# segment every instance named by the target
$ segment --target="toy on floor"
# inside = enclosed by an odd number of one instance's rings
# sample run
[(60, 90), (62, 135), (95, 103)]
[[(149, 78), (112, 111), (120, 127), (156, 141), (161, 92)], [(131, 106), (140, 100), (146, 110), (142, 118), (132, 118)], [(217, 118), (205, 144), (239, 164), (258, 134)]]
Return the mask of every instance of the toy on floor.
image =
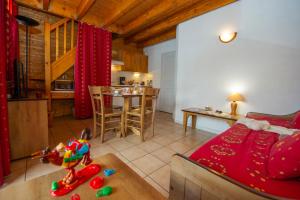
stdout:
[(98, 198), (103, 196), (107, 196), (111, 194), (112, 192), (112, 187), (108, 186), (106, 186), (102, 188), (96, 193), (96, 197)]
[(106, 176), (110, 176), (116, 172), (114, 169), (105, 169), (104, 172), (105, 177)]
[(71, 196), (71, 200), (80, 200), (80, 196), (78, 194), (74, 194)]
[(89, 185), (94, 189), (98, 189), (102, 187), (104, 183), (104, 178), (99, 176), (98, 176), (94, 178), (90, 181)]
[[(94, 164), (89, 165), (92, 161), (90, 157), (90, 145), (87, 141), (91, 139), (91, 133), (90, 129), (86, 128), (81, 132), (81, 136), (79, 140), (75, 139), (69, 141), (67, 145), (65, 145), (62, 143), (58, 144), (52, 151), (48, 147), (44, 150), (32, 154), (32, 158), (39, 158), (44, 163), (51, 163), (55, 165), (61, 166), (68, 171), (67, 175), (61, 180), (57, 182), (52, 182), (52, 187), (51, 196), (61, 196), (66, 194), (73, 190), (80, 185), (98, 173), (101, 169), (100, 165)], [(74, 168), (80, 163), (86, 167), (77, 172), (76, 173)]]

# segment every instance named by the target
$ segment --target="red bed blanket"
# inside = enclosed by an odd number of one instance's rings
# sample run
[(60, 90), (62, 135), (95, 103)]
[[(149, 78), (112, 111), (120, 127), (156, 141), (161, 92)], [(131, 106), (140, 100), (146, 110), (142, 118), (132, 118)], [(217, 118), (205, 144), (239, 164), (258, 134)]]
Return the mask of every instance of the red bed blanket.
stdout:
[(282, 197), (296, 199), (300, 199), (300, 179), (278, 180), (272, 179), (268, 177), (267, 164), (268, 166), (268, 158), (272, 145), (278, 141), (279, 135), (275, 133), (259, 130), (261, 131), (254, 131), (241, 124), (235, 124), (234, 126), (212, 139), (195, 151), (189, 158), (193, 160), (242, 183), (259, 191)]

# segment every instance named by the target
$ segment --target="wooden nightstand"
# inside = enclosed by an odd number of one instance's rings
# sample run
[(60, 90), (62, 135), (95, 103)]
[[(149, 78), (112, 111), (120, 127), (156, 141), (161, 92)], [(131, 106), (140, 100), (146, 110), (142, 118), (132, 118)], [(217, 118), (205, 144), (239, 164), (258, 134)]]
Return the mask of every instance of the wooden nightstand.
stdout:
[(187, 126), (188, 119), (191, 115), (192, 119), (192, 128), (195, 129), (197, 120), (197, 116), (200, 115), (215, 118), (221, 119), (225, 121), (231, 126), (242, 116), (240, 115), (231, 115), (228, 113), (217, 113), (213, 111), (207, 111), (203, 109), (199, 108), (185, 108), (187, 109), (182, 109), (183, 113), (183, 121), (184, 131), (186, 134)]

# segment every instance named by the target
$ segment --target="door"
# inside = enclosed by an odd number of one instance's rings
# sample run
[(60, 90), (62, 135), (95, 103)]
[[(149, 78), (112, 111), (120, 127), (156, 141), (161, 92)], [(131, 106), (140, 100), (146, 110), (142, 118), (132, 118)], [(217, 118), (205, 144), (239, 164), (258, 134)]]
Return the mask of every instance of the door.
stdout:
[(162, 54), (162, 58), (161, 77), (160, 89), (159, 100), (159, 110), (165, 112), (174, 114), (173, 113), (175, 109), (175, 67), (176, 51), (171, 51), (173, 52), (169, 52)]

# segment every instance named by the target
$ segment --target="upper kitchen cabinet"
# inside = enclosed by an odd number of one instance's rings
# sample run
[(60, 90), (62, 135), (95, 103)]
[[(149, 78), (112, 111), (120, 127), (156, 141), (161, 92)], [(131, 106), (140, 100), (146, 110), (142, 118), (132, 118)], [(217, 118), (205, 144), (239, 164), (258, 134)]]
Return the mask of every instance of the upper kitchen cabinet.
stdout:
[(121, 69), (124, 71), (136, 72), (147, 73), (148, 71), (148, 56), (144, 55), (140, 53), (125, 51), (123, 51), (122, 54), (122, 60), (124, 63), (124, 64)]
[(123, 40), (118, 39), (113, 41), (113, 51), (112, 58), (115, 60), (123, 61), (124, 65), (121, 66), (121, 70), (124, 71), (136, 72), (147, 73), (148, 71), (148, 56), (144, 55), (143, 49), (139, 48), (138, 49), (135, 45), (129, 44), (124, 44)]

